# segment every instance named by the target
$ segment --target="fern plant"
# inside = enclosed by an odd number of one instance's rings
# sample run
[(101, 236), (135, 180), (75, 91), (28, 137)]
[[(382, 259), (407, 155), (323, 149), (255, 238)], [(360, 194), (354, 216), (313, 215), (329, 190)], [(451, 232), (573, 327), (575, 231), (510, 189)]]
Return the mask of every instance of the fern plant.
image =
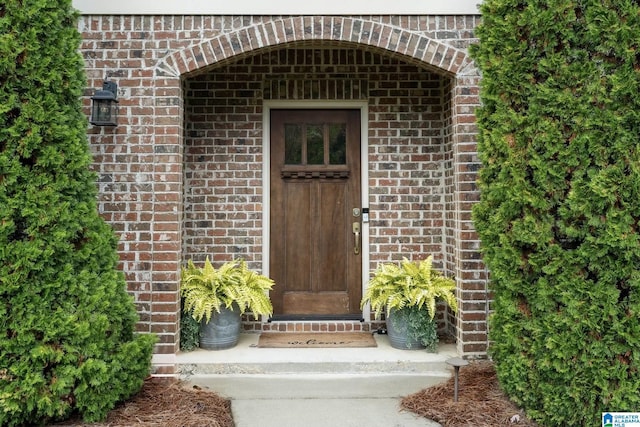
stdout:
[(455, 297), (455, 280), (444, 276), (438, 271), (432, 268), (432, 255), (425, 260), (412, 262), (404, 258), (399, 266), (392, 263), (381, 264), (373, 274), (361, 303), (362, 308), (369, 302), (378, 319), (385, 308), (388, 315), (392, 309), (401, 309), (414, 306), (420, 309), (426, 309), (431, 319), (435, 316), (437, 300), (444, 300), (453, 311), (457, 311), (457, 301)]
[(250, 312), (256, 317), (260, 315), (272, 315), (273, 307), (268, 295), (267, 291), (272, 289), (274, 282), (269, 278), (253, 271), (248, 268), (244, 260), (236, 260), (225, 263), (218, 269), (214, 268), (207, 257), (203, 268), (198, 267), (190, 260), (182, 271), (181, 294), (184, 299), (184, 310), (190, 313), (195, 320), (200, 321), (204, 318), (208, 323), (214, 312), (220, 313), (221, 307), (231, 308), (235, 305), (239, 308), (241, 313)]
[(437, 300), (443, 300), (450, 306), (453, 311), (457, 311), (457, 302), (455, 296), (455, 283), (453, 279), (445, 277), (439, 271), (432, 269), (432, 255), (425, 260), (413, 263), (405, 258), (400, 265), (391, 263), (381, 264), (374, 273), (370, 281), (361, 303), (362, 308), (369, 302), (376, 318), (380, 318), (382, 313), (386, 308), (387, 326), (392, 347), (409, 349), (415, 346), (424, 346), (428, 351), (434, 351), (438, 341), (435, 318)]

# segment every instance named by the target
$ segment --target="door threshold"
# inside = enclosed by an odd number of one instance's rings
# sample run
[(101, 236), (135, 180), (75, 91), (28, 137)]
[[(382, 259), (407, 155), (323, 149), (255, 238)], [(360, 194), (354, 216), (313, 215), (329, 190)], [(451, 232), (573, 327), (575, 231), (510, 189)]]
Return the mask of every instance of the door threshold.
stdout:
[(268, 322), (271, 323), (275, 322), (296, 321), (355, 321), (364, 322), (364, 318), (360, 314), (354, 315), (350, 315), (345, 315), (275, 315), (269, 318)]

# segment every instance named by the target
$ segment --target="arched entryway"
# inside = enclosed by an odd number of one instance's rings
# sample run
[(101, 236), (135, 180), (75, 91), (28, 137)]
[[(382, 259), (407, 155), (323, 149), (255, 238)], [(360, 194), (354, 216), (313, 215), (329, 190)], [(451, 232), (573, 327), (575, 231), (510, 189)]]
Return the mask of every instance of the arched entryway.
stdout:
[[(324, 109), (336, 109), (353, 102), (363, 103), (363, 149), (364, 193), (362, 206), (370, 209), (360, 283), (366, 283), (366, 273), (381, 262), (405, 257), (419, 259), (433, 253), (440, 268), (458, 280), (461, 311), (457, 317), (442, 311), (441, 326), (457, 338), (462, 353), (484, 352), (475, 343), (465, 349), (465, 328), (479, 335), (478, 307), (465, 304), (466, 295), (479, 299), (466, 293), (465, 284), (468, 280), (475, 291), (483, 291), (485, 271), (479, 271), (465, 259), (477, 259), (478, 244), (471, 227), (470, 209), (476, 193), (475, 184), (475, 139), (472, 126), (478, 78), (464, 51), (396, 27), (349, 18), (307, 18), (278, 19), (265, 25), (247, 27), (172, 54), (157, 67), (161, 74), (181, 74), (184, 106), (184, 212), (181, 259), (203, 260), (206, 255), (220, 261), (243, 256), (255, 269), (268, 270), (269, 224), (269, 179), (265, 165), (268, 118), (264, 112), (284, 101), (319, 101)], [(465, 327), (465, 316), (472, 320)]]

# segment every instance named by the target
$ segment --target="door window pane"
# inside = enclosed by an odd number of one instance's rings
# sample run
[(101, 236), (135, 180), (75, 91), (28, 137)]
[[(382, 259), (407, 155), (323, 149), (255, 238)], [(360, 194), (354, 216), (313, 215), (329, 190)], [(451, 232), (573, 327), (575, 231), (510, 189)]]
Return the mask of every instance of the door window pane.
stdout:
[(314, 165), (324, 165), (324, 150), (323, 125), (307, 125), (307, 164)]
[(302, 126), (298, 124), (285, 124), (285, 164), (294, 165), (302, 164)]
[(290, 165), (346, 165), (346, 123), (302, 124), (289, 123), (284, 125), (285, 139), (285, 164)]
[(337, 165), (342, 164), (346, 164), (346, 124), (342, 123), (343, 124), (329, 124), (329, 150), (330, 164)]

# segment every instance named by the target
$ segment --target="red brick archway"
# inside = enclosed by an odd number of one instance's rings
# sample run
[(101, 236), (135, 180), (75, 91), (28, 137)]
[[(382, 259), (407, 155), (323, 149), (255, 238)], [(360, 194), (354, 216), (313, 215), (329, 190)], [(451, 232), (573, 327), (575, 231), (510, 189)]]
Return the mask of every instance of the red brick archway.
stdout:
[(350, 17), (330, 16), (300, 16), (275, 19), (244, 27), (171, 53), (157, 64), (157, 68), (168, 75), (179, 76), (222, 61), (257, 50), (287, 43), (306, 41), (334, 41), (349, 42), (381, 49), (405, 56), (408, 60), (430, 65), (444, 72), (454, 74), (467, 74), (473, 66), (467, 52), (442, 42), (403, 28), (369, 20)]

